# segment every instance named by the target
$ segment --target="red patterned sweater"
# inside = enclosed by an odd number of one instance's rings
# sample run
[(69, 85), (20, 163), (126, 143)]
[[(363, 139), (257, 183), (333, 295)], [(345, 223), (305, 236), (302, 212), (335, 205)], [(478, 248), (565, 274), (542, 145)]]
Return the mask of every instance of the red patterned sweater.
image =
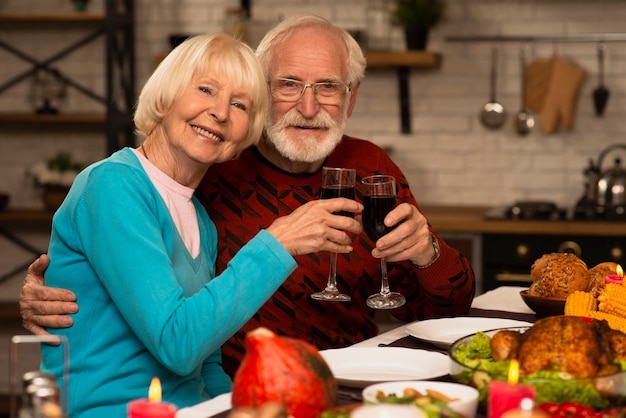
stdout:
[[(336, 302), (314, 301), (309, 295), (325, 288), (329, 267), (329, 253), (325, 252), (295, 257), (299, 266), (255, 316), (222, 347), (225, 371), (233, 375), (245, 351), (243, 343), (246, 333), (262, 325), (279, 334), (305, 339), (321, 349), (344, 347), (377, 335), (377, 326), (373, 320), (374, 310), (367, 307), (365, 301), (369, 295), (380, 290), (380, 261), (371, 257), (372, 243), (363, 232), (353, 242), (354, 251), (349, 254), (339, 254), (337, 262), (338, 286), (341, 291), (351, 295), (351, 302)], [(321, 186), (321, 170), (313, 175), (299, 176), (289, 174), (277, 168), (263, 158), (255, 148), (249, 148), (237, 159), (227, 163), (213, 165), (198, 188), (197, 193), (217, 227), (219, 240), (217, 274), (221, 272), (237, 251), (261, 229), (270, 225), (277, 217), (289, 214), (296, 208), (313, 199), (318, 199)], [(406, 295), (407, 305), (390, 312), (397, 318), (406, 321), (426, 318), (467, 314), (475, 292), (475, 277), (468, 260), (456, 250), (450, 247), (438, 236), (441, 252), (438, 261), (428, 268), (417, 269), (409, 262), (389, 263), (390, 288)], [(368, 141), (344, 136), (343, 140), (325, 162), (325, 166), (356, 168), (358, 185), (361, 178), (373, 174), (390, 174), (396, 177), (398, 185), (398, 201), (417, 204), (401, 171), (381, 148)], [(357, 200), (361, 201), (360, 193), (357, 185)]]

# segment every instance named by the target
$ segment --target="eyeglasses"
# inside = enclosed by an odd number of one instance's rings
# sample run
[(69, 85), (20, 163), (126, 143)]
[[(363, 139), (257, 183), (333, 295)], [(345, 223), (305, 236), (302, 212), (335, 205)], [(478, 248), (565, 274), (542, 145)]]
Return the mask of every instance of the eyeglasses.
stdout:
[(277, 78), (269, 81), (271, 95), (274, 99), (286, 102), (298, 102), (308, 87), (311, 88), (317, 101), (319, 104), (338, 105), (343, 102), (347, 93), (351, 91), (351, 86), (336, 82), (328, 82), (306, 83), (296, 80), (284, 78)]

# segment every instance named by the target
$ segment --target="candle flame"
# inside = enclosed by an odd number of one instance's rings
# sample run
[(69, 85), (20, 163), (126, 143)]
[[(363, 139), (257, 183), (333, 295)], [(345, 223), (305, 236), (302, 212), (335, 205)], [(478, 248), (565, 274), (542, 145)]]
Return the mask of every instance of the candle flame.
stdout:
[(519, 379), (519, 364), (518, 360), (515, 359), (511, 359), (508, 374), (508, 383), (511, 384), (517, 384)]
[(624, 275), (623, 269), (619, 263), (616, 267), (616, 274), (621, 277), (625, 276)]
[(152, 378), (151, 383), (149, 388), (148, 399), (150, 401), (158, 402), (161, 401), (162, 397), (162, 390), (160, 380), (160, 379), (156, 376)]

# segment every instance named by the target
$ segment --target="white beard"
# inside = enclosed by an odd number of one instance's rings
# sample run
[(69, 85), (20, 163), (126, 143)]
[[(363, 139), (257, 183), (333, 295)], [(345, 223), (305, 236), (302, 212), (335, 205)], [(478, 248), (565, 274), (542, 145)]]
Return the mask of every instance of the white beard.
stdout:
[[(311, 163), (323, 160), (334, 150), (341, 140), (347, 123), (347, 112), (345, 112), (339, 124), (335, 123), (327, 113), (323, 112), (317, 113), (314, 118), (310, 119), (303, 118), (299, 112), (294, 108), (285, 114), (280, 120), (273, 124), (268, 120), (265, 125), (267, 138), (275, 147), (281, 155), (292, 161), (299, 162)], [(315, 128), (328, 129), (325, 139), (321, 140), (316, 137), (305, 134), (289, 138), (285, 129), (290, 126), (301, 126)]]

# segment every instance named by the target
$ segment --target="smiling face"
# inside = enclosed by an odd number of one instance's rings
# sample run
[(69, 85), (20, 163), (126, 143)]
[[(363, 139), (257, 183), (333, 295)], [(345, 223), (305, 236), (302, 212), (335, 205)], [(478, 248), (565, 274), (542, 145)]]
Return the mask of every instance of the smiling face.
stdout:
[(261, 134), (267, 112), (268, 94), (264, 73), (252, 49), (248, 46), (224, 34), (208, 34), (191, 37), (173, 50), (160, 64), (146, 83), (139, 96), (134, 117), (137, 132), (146, 138), (141, 148), (152, 164), (180, 183), (195, 188), (211, 164), (232, 160), (245, 148), (256, 142)]
[(201, 164), (211, 164), (227, 161), (236, 156), (245, 142), (249, 127), (251, 101), (245, 91), (234, 87), (216, 76), (211, 71), (205, 74), (194, 76), (191, 84), (173, 103), (163, 120), (157, 136), (162, 136), (174, 156), (178, 162), (187, 158), (194, 160)]
[[(311, 88), (307, 88), (298, 102), (284, 102), (272, 99), (269, 116), (266, 125), (267, 139), (283, 158), (295, 162), (314, 163), (318, 167), (338, 144), (344, 132), (347, 120), (353, 109), (357, 89), (352, 86), (354, 91), (346, 94), (345, 99), (338, 105), (319, 105)], [(339, 35), (324, 28), (316, 27), (304, 27), (295, 31), (274, 47), (267, 69), (268, 79), (285, 78), (296, 80), (306, 83), (333, 82), (348, 84), (348, 53), (343, 40)]]

